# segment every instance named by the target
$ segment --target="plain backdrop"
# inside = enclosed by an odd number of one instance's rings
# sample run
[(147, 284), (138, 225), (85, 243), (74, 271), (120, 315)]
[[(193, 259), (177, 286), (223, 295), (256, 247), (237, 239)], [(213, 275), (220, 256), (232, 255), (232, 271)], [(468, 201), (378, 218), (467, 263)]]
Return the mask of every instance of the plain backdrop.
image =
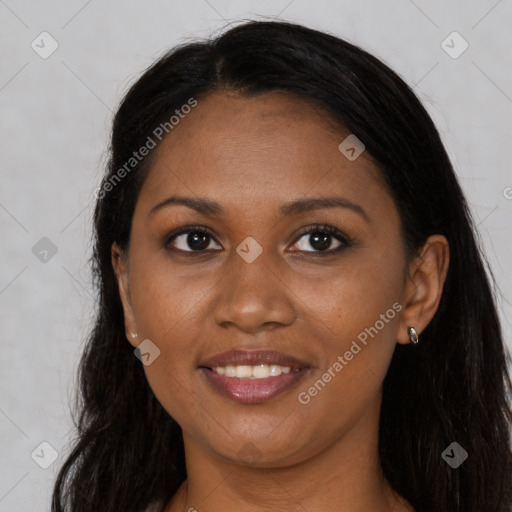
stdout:
[(162, 53), (175, 44), (215, 33), (241, 20), (278, 17), (339, 35), (380, 57), (410, 84), (428, 109), (440, 131), (475, 218), (482, 244), (499, 287), (497, 292), (505, 339), (511, 348), (512, 242), (511, 232), (512, 196), (511, 150), (512, 76), (509, 53), (512, 46), (512, 4), (511, 0), (431, 1), (411, 0), (383, 1), (231, 0), (150, 1), (120, 0), (58, 1), (0, 0), (0, 105), (1, 111), (0, 264), (0, 512), (41, 512), (49, 510), (53, 480), (70, 447), (70, 403), (73, 396), (77, 365), (92, 318), (94, 301), (89, 268), (91, 221), (94, 195), (103, 171), (112, 114), (128, 86)]

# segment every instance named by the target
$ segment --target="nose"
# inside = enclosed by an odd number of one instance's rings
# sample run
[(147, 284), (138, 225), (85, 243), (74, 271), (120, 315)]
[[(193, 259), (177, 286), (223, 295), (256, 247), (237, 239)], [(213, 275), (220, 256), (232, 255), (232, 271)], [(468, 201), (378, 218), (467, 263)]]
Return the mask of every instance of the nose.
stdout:
[(214, 303), (213, 314), (216, 323), (222, 327), (235, 326), (246, 333), (254, 333), (265, 329), (291, 325), (295, 321), (296, 311), (293, 305), (293, 293), (283, 280), (277, 268), (273, 268), (265, 255), (264, 251), (254, 262), (249, 263), (235, 253), (232, 257), (231, 268), (217, 286), (216, 290), (217, 296)]

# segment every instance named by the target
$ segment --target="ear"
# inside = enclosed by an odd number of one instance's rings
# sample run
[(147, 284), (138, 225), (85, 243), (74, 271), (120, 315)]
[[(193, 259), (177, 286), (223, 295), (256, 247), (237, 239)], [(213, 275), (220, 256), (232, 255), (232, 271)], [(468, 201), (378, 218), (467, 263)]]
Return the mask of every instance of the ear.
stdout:
[(409, 344), (410, 340), (408, 332), (408, 326), (414, 327), (420, 336), (434, 316), (440, 302), (449, 265), (449, 245), (447, 239), (442, 235), (432, 235), (427, 240), (422, 249), (421, 253), (411, 262), (404, 290), (403, 303), (403, 311), (401, 315), (397, 341), (401, 344)]
[(131, 301), (129, 283), (128, 264), (126, 255), (114, 241), (111, 248), (111, 260), (115, 275), (116, 275), (119, 292), (124, 314), (124, 319), (126, 335), (127, 340), (135, 347), (140, 343), (139, 339), (131, 337), (130, 333), (137, 333), (137, 329)]

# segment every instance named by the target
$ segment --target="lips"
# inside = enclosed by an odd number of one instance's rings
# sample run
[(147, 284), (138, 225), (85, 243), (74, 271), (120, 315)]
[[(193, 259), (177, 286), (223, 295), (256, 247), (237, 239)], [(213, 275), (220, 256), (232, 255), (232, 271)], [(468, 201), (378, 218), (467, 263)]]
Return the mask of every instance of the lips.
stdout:
[(265, 350), (253, 351), (229, 351), (218, 354), (202, 362), (199, 366), (211, 369), (217, 367), (247, 365), (254, 366), (262, 364), (276, 365), (288, 367), (295, 369), (307, 368), (308, 364), (290, 355), (275, 351)]
[[(309, 367), (306, 363), (295, 357), (280, 352), (264, 350), (256, 351), (231, 351), (222, 353), (205, 360), (199, 366), (199, 370), (205, 378), (207, 384), (215, 391), (223, 396), (240, 403), (253, 404), (265, 402), (294, 387), (304, 378), (308, 371)], [(239, 374), (246, 375), (251, 367), (257, 367), (266, 368), (267, 372), (260, 378), (249, 377), (247, 378), (235, 376)], [(269, 372), (269, 368), (277, 370)], [(219, 369), (224, 369), (220, 373)]]

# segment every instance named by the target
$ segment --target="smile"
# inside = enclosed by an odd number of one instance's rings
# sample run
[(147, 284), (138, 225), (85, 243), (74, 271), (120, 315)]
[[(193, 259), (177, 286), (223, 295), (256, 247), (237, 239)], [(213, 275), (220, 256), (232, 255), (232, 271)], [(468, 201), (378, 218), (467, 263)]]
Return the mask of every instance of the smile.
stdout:
[(257, 351), (233, 351), (222, 353), (203, 362), (199, 368), (209, 386), (216, 392), (232, 400), (242, 403), (251, 404), (260, 403), (271, 399), (298, 384), (308, 372), (308, 365), (296, 358), (282, 353), (266, 350)]

